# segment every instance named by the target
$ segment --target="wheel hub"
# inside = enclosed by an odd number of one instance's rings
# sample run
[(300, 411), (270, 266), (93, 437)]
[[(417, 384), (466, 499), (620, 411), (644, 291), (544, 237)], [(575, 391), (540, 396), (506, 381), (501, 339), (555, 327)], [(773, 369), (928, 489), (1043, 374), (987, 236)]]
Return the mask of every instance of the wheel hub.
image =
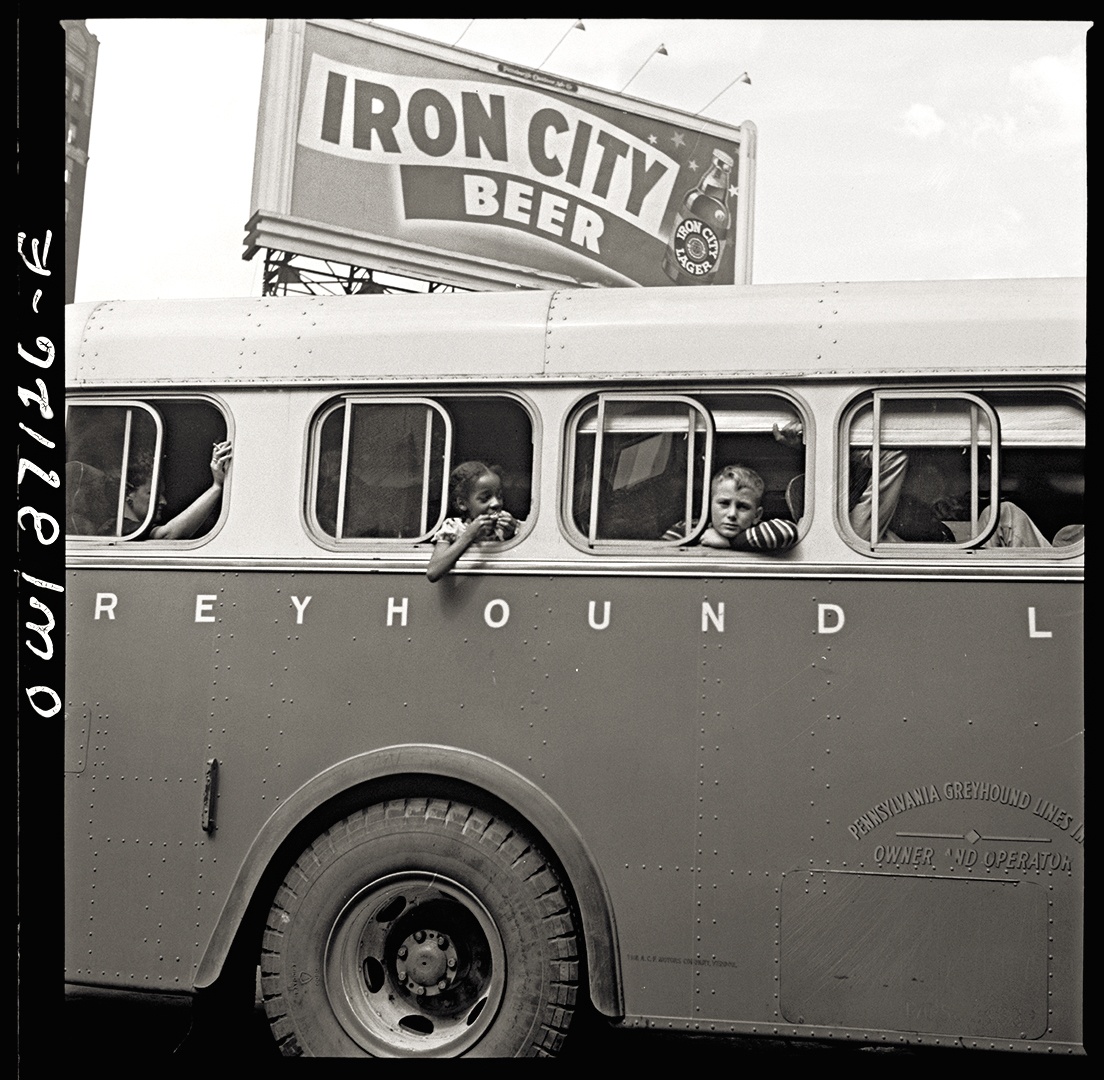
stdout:
[(437, 873), (415, 870), (390, 874), (371, 882), (350, 898), (335, 921), (326, 946), (325, 986), (329, 1003), (347, 1035), (376, 1057), (409, 1054), (449, 1056), (465, 1053), (490, 1029), (503, 999), (507, 964), (502, 939), (492, 917), (477, 897), (464, 886)]
[(445, 934), (433, 929), (418, 929), (408, 936), (397, 951), (395, 970), (398, 982), (417, 995), (434, 996), (448, 990), (456, 980), (458, 964), (457, 949)]

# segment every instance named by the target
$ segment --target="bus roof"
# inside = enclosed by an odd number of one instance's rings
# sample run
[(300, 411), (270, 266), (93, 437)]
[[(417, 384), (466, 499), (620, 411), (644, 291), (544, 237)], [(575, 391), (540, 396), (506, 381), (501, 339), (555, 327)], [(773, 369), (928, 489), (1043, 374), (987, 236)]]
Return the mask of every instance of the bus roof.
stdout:
[(66, 385), (72, 388), (443, 382), (571, 382), (638, 378), (841, 378), (876, 375), (1083, 374), (1085, 369), (1086, 280), (1043, 278), (969, 281), (880, 282), (392, 295), (117, 301), (70, 305), (66, 325)]

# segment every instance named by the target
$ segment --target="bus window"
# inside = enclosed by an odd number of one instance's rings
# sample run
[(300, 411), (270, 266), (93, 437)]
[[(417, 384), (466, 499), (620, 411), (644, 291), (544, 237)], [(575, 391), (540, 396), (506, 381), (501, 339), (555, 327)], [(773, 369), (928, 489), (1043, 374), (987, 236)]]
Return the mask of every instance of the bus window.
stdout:
[[(220, 411), (210, 401), (160, 399), (155, 402), (119, 399), (70, 401), (66, 415), (66, 533), (72, 537), (132, 540), (144, 538), (158, 521), (168, 521), (187, 507), (209, 486), (212, 445), (226, 438), (227, 425)], [(218, 518), (220, 507), (216, 506), (192, 536), (209, 533)]]
[(984, 394), (894, 391), (877, 393), (853, 410), (849, 422), (842, 491), (846, 493), (846, 519), (852, 534), (869, 551), (884, 545), (943, 544), (949, 547), (1046, 548), (1083, 529), (1084, 453), (1084, 414), (1078, 402), (1066, 395), (1044, 392), (991, 392)]
[(710, 477), (724, 465), (741, 464), (758, 472), (764, 480), (763, 518), (799, 518), (806, 450), (781, 443), (772, 432), (801, 417), (793, 404), (779, 395), (748, 393), (717, 394), (705, 393), (692, 396), (597, 395), (577, 410), (574, 425), (570, 486), (572, 524), (592, 548), (604, 541), (647, 541), (678, 545), (694, 542), (708, 522)]
[(531, 418), (518, 401), (505, 396), (454, 395), (430, 398), (372, 398), (350, 397), (331, 405), (322, 415), (316, 429), (313, 497), (310, 502), (315, 526), (323, 533), (336, 540), (421, 540), (429, 536), (447, 514), (447, 481), (452, 468), (463, 460), (484, 460), (504, 468), (504, 502), (518, 520), (525, 520), (531, 509), (533, 457)]

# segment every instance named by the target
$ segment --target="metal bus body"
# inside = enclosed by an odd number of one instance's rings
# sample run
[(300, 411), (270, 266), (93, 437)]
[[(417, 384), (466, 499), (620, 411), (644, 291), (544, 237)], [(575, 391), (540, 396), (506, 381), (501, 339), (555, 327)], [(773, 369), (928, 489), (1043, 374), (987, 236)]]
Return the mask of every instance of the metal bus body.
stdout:
[[(203, 535), (179, 542), (70, 534), (67, 550), (66, 825), (66, 983), (128, 990), (197, 993), (217, 985), (238, 949), (254, 965), (271, 938), (264, 923), (284, 878), (313, 839), (357, 810), (397, 799), (460, 802), (519, 823), (539, 842), (567, 895), (578, 937), (579, 992), (612, 1021), (675, 1030), (1075, 1053), (1081, 1051), (1084, 863), (1083, 628), (1084, 282), (1033, 280), (106, 303), (70, 308), (66, 347), (67, 431), (124, 419), (129, 439), (146, 423), (172, 490), (174, 437), (202, 475), (211, 441), (231, 437), (235, 455), (217, 518)], [(909, 446), (916, 498), (946, 460), (968, 477), (973, 506), (940, 537), (873, 543), (849, 520), (851, 451)], [(428, 534), (446, 512), (442, 479), (459, 459), (507, 455), (506, 492), (525, 518), (514, 539), (473, 548), (440, 583), (427, 582)], [(786, 551), (720, 551), (695, 544), (709, 517), (708, 477), (735, 452), (760, 462), (766, 507), (783, 510), (789, 472), (804, 476), (798, 545)], [(1052, 506), (1045, 547), (987, 547), (984, 505), (994, 492), (1038, 516)], [(671, 503), (686, 520), (681, 541), (661, 541), (654, 524)], [(323, 971), (295, 971), (282, 992), (322, 994)], [(798, 420), (805, 443), (784, 458), (773, 425)], [(337, 496), (323, 495), (331, 466), (339, 471)], [(386, 521), (409, 503), (414, 526)]]

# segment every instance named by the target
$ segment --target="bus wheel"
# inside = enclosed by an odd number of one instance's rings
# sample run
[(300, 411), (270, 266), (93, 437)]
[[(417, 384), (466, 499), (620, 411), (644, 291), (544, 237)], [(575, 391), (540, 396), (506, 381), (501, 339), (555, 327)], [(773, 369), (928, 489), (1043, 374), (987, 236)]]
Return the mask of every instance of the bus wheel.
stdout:
[(284, 878), (269, 914), (261, 955), (262, 991), (272, 1030), (283, 1053), (290, 1056), (552, 1056), (560, 1049), (574, 1010), (579, 972), (574, 919), (560, 882), (542, 851), (513, 825), (472, 807), (442, 800), (408, 799), (379, 804), (346, 817), (313, 841)]

